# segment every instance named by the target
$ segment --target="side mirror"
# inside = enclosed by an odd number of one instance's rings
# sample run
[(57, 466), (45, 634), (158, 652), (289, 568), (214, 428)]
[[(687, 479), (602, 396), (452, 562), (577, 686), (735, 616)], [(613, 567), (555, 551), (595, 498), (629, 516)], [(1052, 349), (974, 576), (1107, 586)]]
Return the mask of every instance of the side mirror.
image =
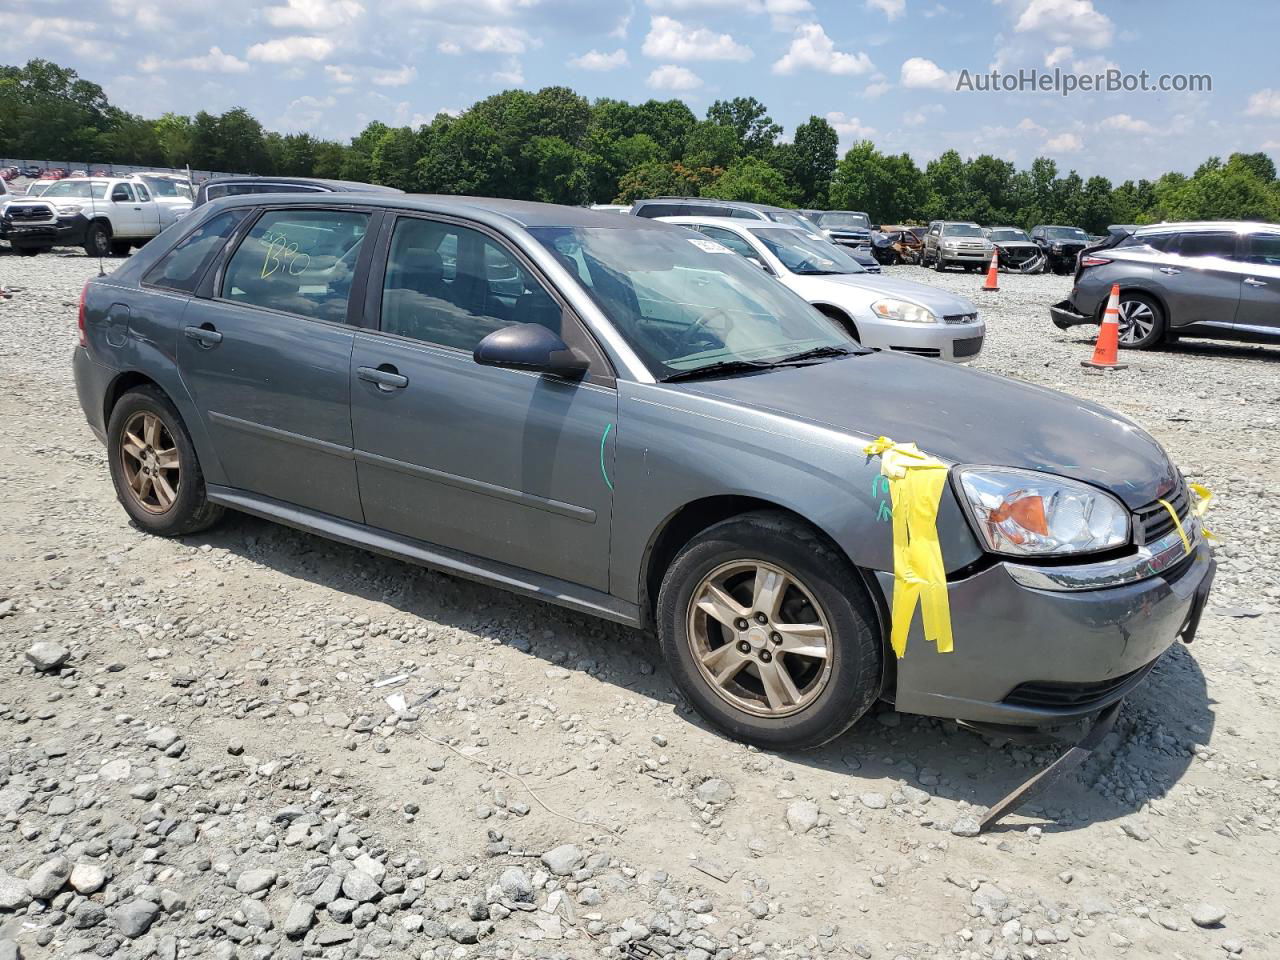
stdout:
[(588, 360), (569, 347), (559, 336), (540, 324), (522, 322), (493, 332), (482, 339), (473, 352), (473, 359), (477, 364), (491, 366), (534, 371), (572, 379), (581, 377), (588, 368)]

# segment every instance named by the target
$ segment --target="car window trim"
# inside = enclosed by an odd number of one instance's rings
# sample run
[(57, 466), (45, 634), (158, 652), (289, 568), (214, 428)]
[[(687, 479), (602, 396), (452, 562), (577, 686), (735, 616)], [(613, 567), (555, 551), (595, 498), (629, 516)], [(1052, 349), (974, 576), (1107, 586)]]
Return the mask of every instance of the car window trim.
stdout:
[(258, 310), (268, 314), (295, 318), (347, 329), (357, 328), (361, 325), (353, 320), (356, 309), (356, 290), (362, 266), (367, 272), (370, 255), (365, 250), (372, 244), (362, 243), (362, 251), (358, 257), (346, 306), (347, 313), (344, 321), (330, 321), (282, 310), (231, 300), (222, 296), (226, 267), (255, 225), (268, 213), (282, 211), (289, 212), (312, 211), (349, 212), (364, 213), (369, 216), (365, 238), (369, 238), (371, 231), (382, 222), (382, 211), (370, 205), (357, 203), (316, 205), (308, 204), (301, 206), (285, 203), (252, 207), (257, 213), (246, 218), (217, 258), (217, 269), (210, 287), (210, 296), (201, 298), (242, 308)]
[(381, 313), (382, 297), (392, 238), (397, 224), (402, 220), (423, 220), (428, 222), (450, 224), (472, 230), (492, 240), (525, 269), (544, 289), (561, 308), (562, 326), (561, 337), (569, 347), (582, 349), (591, 363), (581, 382), (616, 390), (616, 371), (606, 351), (601, 347), (594, 334), (558, 289), (519, 247), (498, 231), (486, 224), (455, 215), (398, 209), (386, 210), (376, 248), (377, 257), (369, 267), (363, 309), (371, 323), (362, 327), (368, 332), (402, 342), (428, 346), (472, 359), (472, 351), (381, 330)]

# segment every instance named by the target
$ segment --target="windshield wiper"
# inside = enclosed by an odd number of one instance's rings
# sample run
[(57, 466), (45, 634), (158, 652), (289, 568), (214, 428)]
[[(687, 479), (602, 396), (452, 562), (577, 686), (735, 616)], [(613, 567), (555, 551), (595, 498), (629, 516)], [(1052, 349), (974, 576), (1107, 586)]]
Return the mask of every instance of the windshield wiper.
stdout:
[(663, 378), (662, 382), (673, 382), (696, 379), (707, 377), (726, 376), (769, 369), (774, 366), (772, 362), (737, 360), (715, 362), (701, 367), (676, 372)]
[(871, 352), (865, 349), (855, 350), (848, 348), (830, 345), (824, 345), (807, 350), (772, 361), (771, 365), (776, 366), (793, 364), (822, 359), (838, 357)]

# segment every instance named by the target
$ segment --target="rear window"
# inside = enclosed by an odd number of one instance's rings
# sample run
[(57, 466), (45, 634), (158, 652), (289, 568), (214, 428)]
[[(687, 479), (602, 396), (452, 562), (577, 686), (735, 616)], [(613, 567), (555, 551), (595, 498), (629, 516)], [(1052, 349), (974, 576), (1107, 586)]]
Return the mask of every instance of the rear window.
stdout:
[(144, 284), (177, 291), (194, 292), (208, 265), (247, 213), (243, 208), (219, 214), (203, 224), (182, 240), (144, 276)]
[(1247, 262), (1271, 266), (1280, 266), (1280, 233), (1256, 233), (1249, 235), (1246, 239), (1245, 258)]
[(635, 215), (647, 218), (653, 218), (688, 215), (688, 206), (684, 204), (670, 203), (647, 203), (636, 206)]

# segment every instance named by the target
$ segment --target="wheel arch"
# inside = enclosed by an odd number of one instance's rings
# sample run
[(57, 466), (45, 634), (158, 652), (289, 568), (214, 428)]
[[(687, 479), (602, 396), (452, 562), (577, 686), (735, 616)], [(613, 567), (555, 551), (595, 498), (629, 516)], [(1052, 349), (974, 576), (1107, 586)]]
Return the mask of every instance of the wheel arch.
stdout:
[(686, 503), (668, 515), (648, 539), (641, 566), (640, 601), (642, 625), (645, 630), (653, 629), (658, 592), (664, 575), (679, 551), (701, 533), (717, 523), (748, 513), (766, 511), (781, 514), (807, 527), (824, 540), (829, 547), (845, 559), (865, 590), (876, 613), (878, 629), (885, 652), (881, 691), (890, 690), (896, 674), (895, 662), (888, 645), (890, 615), (889, 606), (876, 577), (854, 561), (831, 534), (813, 521), (792, 509), (772, 501), (754, 496), (726, 494), (706, 497)]
[(834, 304), (816, 302), (812, 304), (819, 311), (845, 328), (846, 332), (853, 336), (855, 340), (859, 338), (859, 331), (856, 322), (848, 311)]
[[(1119, 283), (1121, 298), (1127, 293), (1137, 293), (1154, 300), (1162, 312), (1167, 329), (1171, 328), (1172, 324), (1171, 314), (1166, 300), (1162, 294), (1152, 287), (1145, 285), (1140, 281), (1126, 282)], [(1104, 296), (1101, 300), (1097, 309), (1097, 318), (1100, 323), (1105, 312), (1109, 296)]]

